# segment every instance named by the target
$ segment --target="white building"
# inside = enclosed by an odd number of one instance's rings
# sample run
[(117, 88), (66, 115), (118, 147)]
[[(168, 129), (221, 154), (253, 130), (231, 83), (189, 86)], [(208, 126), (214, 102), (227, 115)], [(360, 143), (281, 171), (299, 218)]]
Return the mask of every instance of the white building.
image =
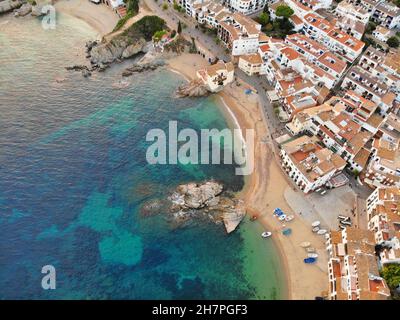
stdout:
[(378, 23), (383, 27), (391, 29), (398, 27), (400, 27), (400, 8), (391, 3), (386, 1), (383, 1), (378, 4), (373, 12), (372, 17), (371, 17), (374, 21)]
[(341, 56), (349, 62), (353, 62), (362, 52), (365, 43), (341, 30), (326, 20), (313, 13), (309, 13), (304, 18), (304, 33), (313, 39), (323, 44), (336, 54)]
[(247, 15), (254, 14), (254, 13), (262, 11), (268, 1), (266, 0), (224, 0), (224, 5), (228, 7), (230, 9), (235, 12), (238, 12)]
[(250, 18), (238, 13), (234, 13), (234, 14), (227, 16), (226, 15), (222, 21), (219, 21), (218, 30), (218, 36), (231, 52), (232, 56), (237, 56), (255, 53), (258, 52), (259, 44), (259, 39), (262, 34), (261, 31), (261, 25)]
[(387, 300), (390, 296), (390, 291), (384, 279), (379, 274), (378, 266), (375, 255), (375, 245), (374, 236), (371, 231), (354, 228), (346, 228), (341, 231), (332, 231), (327, 235), (326, 247), (328, 252), (329, 298), (332, 300)]
[(314, 137), (302, 136), (294, 140), (282, 144), (280, 154), (283, 168), (291, 179), (295, 182), (304, 193), (309, 193), (324, 185), (335, 175), (341, 172), (341, 171), (346, 165), (345, 161), (328, 149), (321, 147), (318, 143), (318, 138)]
[(400, 263), (400, 200), (400, 188), (377, 188), (368, 198), (366, 203), (368, 215), (368, 229), (374, 233), (375, 242), (381, 246), (381, 250), (379, 254), (380, 261), (382, 265), (389, 263)]
[(234, 81), (234, 67), (231, 62), (225, 63), (220, 60), (215, 64), (207, 67), (203, 69), (197, 71), (197, 76), (208, 88), (212, 92), (216, 92), (220, 91), (227, 85)]

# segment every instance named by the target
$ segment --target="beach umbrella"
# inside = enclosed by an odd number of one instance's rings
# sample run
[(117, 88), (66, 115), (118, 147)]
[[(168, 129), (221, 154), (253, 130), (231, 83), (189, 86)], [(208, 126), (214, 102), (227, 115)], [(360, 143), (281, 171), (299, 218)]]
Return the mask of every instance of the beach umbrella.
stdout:
[(314, 221), (311, 226), (314, 227), (318, 227), (320, 225), (320, 221)]
[(302, 242), (300, 245), (301, 247), (306, 248), (310, 246), (312, 244), (309, 242)]

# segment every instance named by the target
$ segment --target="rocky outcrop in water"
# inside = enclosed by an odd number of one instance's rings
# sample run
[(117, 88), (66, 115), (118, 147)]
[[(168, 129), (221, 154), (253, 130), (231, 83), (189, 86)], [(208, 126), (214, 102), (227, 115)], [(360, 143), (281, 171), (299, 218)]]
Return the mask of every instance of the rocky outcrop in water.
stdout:
[(141, 19), (122, 32), (111, 36), (107, 39), (103, 38), (102, 42), (91, 42), (86, 45), (88, 56), (92, 65), (101, 65), (99, 64), (107, 65), (119, 60), (131, 58), (140, 53), (146, 53), (148, 46), (148, 41), (150, 41), (155, 32), (165, 29), (165, 21), (156, 16), (146, 16)]
[(182, 208), (187, 209), (196, 209), (203, 208), (211, 203), (215, 205), (218, 204), (219, 199), (217, 197), (223, 190), (223, 186), (219, 183), (213, 181), (209, 181), (202, 184), (192, 183), (180, 185), (177, 188), (175, 195), (175, 204)]
[(246, 213), (243, 201), (237, 199), (223, 194), (223, 185), (214, 181), (209, 181), (202, 183), (189, 183), (178, 186), (175, 192), (171, 195), (170, 199), (172, 203), (170, 210), (174, 218), (174, 222), (178, 224), (186, 221), (191, 218), (200, 217), (206, 217), (216, 223), (224, 223), (227, 233), (233, 232), (243, 219)]
[(147, 71), (151, 71), (155, 70), (160, 67), (166, 64), (165, 63), (163, 60), (159, 60), (151, 63), (143, 63), (145, 64), (139, 63), (141, 62), (135, 64), (131, 67), (126, 68), (123, 72), (122, 75), (122, 76), (127, 77), (133, 75), (133, 73), (139, 73)]
[(25, 2), (26, 1), (18, 0), (4, 0), (0, 1), (0, 14), (9, 12), (22, 6)]
[(90, 52), (90, 59), (91, 63), (96, 65), (101, 63), (105, 64), (109, 64), (117, 60), (130, 58), (143, 51), (147, 42), (142, 38), (137, 39), (132, 44), (130, 40), (123, 38), (117, 38), (112, 41), (104, 43), (101, 43), (93, 47)]
[(200, 79), (195, 79), (186, 84), (181, 85), (176, 91), (176, 96), (179, 97), (198, 97), (205, 96), (209, 94), (209, 92), (207, 88)]

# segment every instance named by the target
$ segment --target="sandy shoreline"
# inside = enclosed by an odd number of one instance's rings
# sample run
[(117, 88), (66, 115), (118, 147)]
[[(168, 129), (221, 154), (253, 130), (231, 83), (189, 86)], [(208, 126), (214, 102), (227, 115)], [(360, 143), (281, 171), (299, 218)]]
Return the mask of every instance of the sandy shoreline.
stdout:
[[(249, 129), (255, 129), (255, 165), (254, 172), (249, 176), (245, 176), (245, 188), (237, 195), (247, 203), (247, 210), (249, 214), (258, 216), (258, 221), (253, 223), (260, 223), (264, 228), (273, 232), (273, 240), (279, 252), (286, 280), (286, 299), (313, 299), (326, 289), (328, 280), (326, 272), (326, 264), (320, 263), (316, 265), (304, 265), (303, 260), (306, 256), (305, 251), (298, 245), (304, 241), (309, 241), (319, 252), (326, 251), (323, 238), (312, 233), (305, 221), (289, 207), (284, 197), (285, 189), (290, 188), (273, 154), (273, 150), (260, 106), (257, 94), (245, 95), (245, 88), (251, 87), (243, 82), (240, 86), (233, 84), (225, 88), (224, 91), (215, 95), (230, 126), (236, 127), (238, 123), (242, 130)], [(112, 31), (118, 19), (117, 15), (109, 8), (103, 5), (97, 6), (86, 0), (60, 0), (56, 6), (61, 12), (72, 15), (85, 21), (93, 28), (98, 31), (100, 36), (104, 36)], [(196, 70), (209, 64), (200, 55), (192, 54), (184, 54), (168, 61), (170, 69), (178, 73), (188, 80), (196, 78)], [(295, 220), (286, 225), (293, 229), (293, 233), (289, 238), (281, 234), (282, 224), (272, 216), (272, 210), (279, 206), (285, 213), (295, 214)], [(91, 6), (96, 6), (96, 10)], [(90, 11), (90, 16), (86, 13)]]
[(99, 39), (113, 30), (119, 19), (116, 13), (112, 11), (112, 9), (103, 4), (97, 5), (87, 0), (60, 0), (55, 3), (56, 12), (69, 15), (79, 19), (85, 22), (95, 30), (97, 31)]
[[(247, 203), (247, 210), (250, 215), (255, 215), (259, 217), (257, 221), (263, 225), (265, 229), (274, 231), (273, 240), (279, 252), (282, 264), (285, 271), (286, 281), (287, 299), (313, 299), (327, 289), (327, 276), (324, 263), (311, 266), (304, 264), (303, 260), (306, 256), (304, 249), (300, 248), (299, 244), (304, 241), (309, 241), (321, 253), (325, 252), (324, 238), (312, 233), (309, 226), (298, 214), (294, 213), (285, 200), (284, 195), (286, 188), (290, 188), (274, 156), (268, 132), (262, 117), (263, 117), (257, 94), (246, 95), (244, 91), (251, 86), (242, 82), (240, 86), (232, 84), (216, 95), (218, 101), (231, 127), (236, 127), (236, 121), (242, 130), (249, 129), (255, 129), (255, 165), (254, 172), (249, 176), (245, 176), (245, 188), (237, 195)], [(193, 79), (197, 69), (209, 64), (200, 56), (185, 54), (169, 61), (169, 67), (182, 75), (187, 79)], [(281, 231), (283, 227), (282, 223), (272, 216), (272, 212), (277, 206), (286, 212), (295, 215), (295, 220), (287, 223), (287, 227), (292, 228), (293, 234), (289, 237), (282, 235)]]

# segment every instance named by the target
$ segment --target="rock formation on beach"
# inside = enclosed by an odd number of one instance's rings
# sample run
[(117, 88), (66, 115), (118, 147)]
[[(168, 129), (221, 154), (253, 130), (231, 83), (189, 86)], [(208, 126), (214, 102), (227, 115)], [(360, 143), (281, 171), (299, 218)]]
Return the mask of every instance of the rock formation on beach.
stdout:
[(191, 81), (186, 84), (181, 85), (176, 91), (176, 96), (179, 97), (198, 97), (205, 96), (209, 94), (209, 92), (207, 88), (200, 79), (196, 79)]
[(126, 59), (130, 58), (140, 53), (146, 52), (148, 40), (150, 41), (155, 32), (162, 30), (166, 27), (165, 21), (157, 16), (146, 16), (141, 19), (122, 32), (115, 35), (111, 35), (111, 39), (106, 40), (104, 37), (100, 43), (94, 43), (88, 48), (88, 52), (90, 61), (93, 65), (106, 64), (114, 63), (114, 61)]
[(9, 12), (22, 6), (26, 1), (18, 0), (0, 0), (0, 14)]
[(181, 221), (185, 221), (191, 217), (202, 216), (206, 216), (217, 223), (222, 221), (228, 234), (234, 231), (243, 219), (246, 213), (245, 207), (243, 201), (223, 195), (223, 185), (214, 181), (208, 181), (203, 183), (191, 183), (179, 185), (171, 196), (170, 198), (172, 205), (170, 209), (177, 222)]

